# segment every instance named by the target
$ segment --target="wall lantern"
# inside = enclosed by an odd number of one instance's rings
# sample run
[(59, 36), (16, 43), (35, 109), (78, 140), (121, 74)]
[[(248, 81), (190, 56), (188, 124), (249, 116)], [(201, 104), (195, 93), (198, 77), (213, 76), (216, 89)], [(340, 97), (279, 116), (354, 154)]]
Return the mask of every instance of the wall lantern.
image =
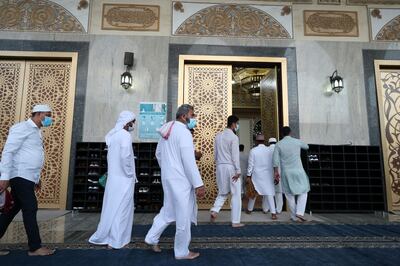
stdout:
[(126, 70), (121, 76), (121, 86), (125, 89), (127, 89), (131, 87), (132, 85), (132, 76), (130, 72), (129, 72), (131, 68), (133, 65), (134, 57), (134, 53), (126, 52), (125, 51), (124, 60), (124, 65), (126, 66)]
[(335, 70), (330, 78), (331, 87), (334, 92), (338, 93), (343, 90), (343, 78), (341, 77), (337, 74), (337, 70)]

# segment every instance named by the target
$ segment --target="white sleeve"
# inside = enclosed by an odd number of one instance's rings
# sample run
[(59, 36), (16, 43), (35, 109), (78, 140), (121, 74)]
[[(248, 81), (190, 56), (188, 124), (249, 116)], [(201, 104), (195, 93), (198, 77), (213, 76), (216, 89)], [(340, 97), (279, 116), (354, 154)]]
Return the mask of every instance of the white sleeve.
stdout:
[(233, 164), (234, 165), (236, 174), (240, 174), (241, 173), (240, 164), (240, 157), (239, 144), (238, 137), (235, 137), (231, 144), (231, 152), (232, 156)]
[(252, 176), (253, 169), (254, 165), (254, 154), (252, 150), (251, 150), (249, 154), (248, 162), (247, 175), (248, 176)]
[(128, 178), (133, 178), (135, 177), (134, 166), (134, 161), (132, 145), (131, 137), (129, 136), (124, 137), (121, 142), (120, 151), (120, 159), (122, 163), (122, 167), (125, 174)]
[(28, 137), (31, 132), (25, 129), (24, 125), (18, 124), (15, 126), (11, 127), (9, 134), (2, 152), (2, 164), (1, 175), (0, 180), (8, 180), (11, 178), (10, 174), (12, 167), (13, 157), (23, 144), (24, 140)]
[(159, 166), (160, 168), (161, 166), (161, 146), (160, 142), (163, 140), (160, 139), (157, 145), (155, 155), (157, 159)]
[(192, 139), (191, 132), (190, 134), (189, 130), (185, 136), (184, 134), (180, 140), (180, 144), (181, 158), (184, 169), (185, 174), (189, 181), (195, 189), (204, 185), (202, 180), (195, 160), (193, 140)]

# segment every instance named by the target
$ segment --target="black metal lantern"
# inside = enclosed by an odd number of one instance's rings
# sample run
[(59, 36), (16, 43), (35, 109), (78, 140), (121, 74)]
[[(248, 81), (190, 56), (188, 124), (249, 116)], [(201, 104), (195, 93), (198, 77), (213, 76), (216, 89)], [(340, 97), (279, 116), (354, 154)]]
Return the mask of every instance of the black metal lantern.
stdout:
[(335, 70), (332, 75), (331, 77), (330, 75), (330, 81), (332, 89), (334, 92), (338, 93), (343, 90), (343, 78), (341, 77), (337, 74), (337, 70)]
[(130, 52), (125, 52), (124, 57), (124, 65), (126, 66), (126, 70), (121, 76), (121, 86), (125, 89), (129, 89), (132, 85), (132, 76), (130, 72), (129, 72), (132, 66), (133, 66), (134, 58), (134, 54)]
[(125, 89), (127, 89), (131, 87), (132, 85), (132, 75), (127, 71), (125, 72), (121, 75), (121, 86)]

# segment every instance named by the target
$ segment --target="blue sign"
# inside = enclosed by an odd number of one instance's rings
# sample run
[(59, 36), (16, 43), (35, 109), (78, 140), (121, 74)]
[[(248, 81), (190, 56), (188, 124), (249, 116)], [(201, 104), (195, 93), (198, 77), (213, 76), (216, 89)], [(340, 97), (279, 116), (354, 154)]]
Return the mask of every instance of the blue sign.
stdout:
[(139, 123), (139, 139), (155, 139), (159, 140), (160, 136), (157, 130), (166, 122), (166, 115), (167, 107), (166, 103), (156, 102), (144, 102), (140, 104)]

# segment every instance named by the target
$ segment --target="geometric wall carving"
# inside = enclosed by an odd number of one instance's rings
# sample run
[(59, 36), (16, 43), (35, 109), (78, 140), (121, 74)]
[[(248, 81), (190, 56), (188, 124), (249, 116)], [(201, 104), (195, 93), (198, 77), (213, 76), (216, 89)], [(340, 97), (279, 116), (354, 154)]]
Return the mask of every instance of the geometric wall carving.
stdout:
[(352, 4), (359, 5), (377, 4), (386, 4), (393, 5), (393, 4), (397, 5), (399, 4), (399, 0), (347, 0), (347, 4), (352, 5)]
[(313, 0), (270, 0), (264, 1), (266, 0), (256, 0), (254, 1), (267, 2), (276, 2), (283, 3), (285, 2), (295, 4), (312, 4), (313, 2)]
[[(224, 4), (212, 5), (210, 4), (201, 9), (177, 25), (179, 25), (173, 33), (175, 35), (207, 36), (228, 37), (254, 37), (273, 38), (286, 39), (291, 38), (291, 33), (274, 17), (263, 10), (249, 5)], [(180, 15), (179, 12), (173, 14)], [(196, 5), (194, 2), (190, 5)]]
[(400, 41), (400, 15), (390, 21), (386, 24), (384, 26), (378, 33), (375, 38), (375, 40), (384, 41)]
[(370, 24), (370, 35), (372, 40), (379, 41), (389, 41), (393, 42), (396, 41), (400, 41), (400, 8), (369, 8), (368, 13)]
[(159, 31), (160, 13), (160, 6), (144, 5), (118, 4), (103, 4), (102, 23), (102, 30), (120, 30), (143, 31)]
[(305, 36), (329, 36), (352, 37), (359, 37), (358, 25), (357, 12), (339, 11), (326, 11), (304, 10), (304, 32)]
[(327, 4), (332, 5), (332, 4), (336, 5), (340, 5), (341, 1), (342, 0), (318, 0), (318, 4)]
[(79, 20), (67, 10), (60, 5), (48, 0), (0, 0), (0, 30), (5, 31), (25, 31), (48, 32), (85, 32), (85, 29)]

